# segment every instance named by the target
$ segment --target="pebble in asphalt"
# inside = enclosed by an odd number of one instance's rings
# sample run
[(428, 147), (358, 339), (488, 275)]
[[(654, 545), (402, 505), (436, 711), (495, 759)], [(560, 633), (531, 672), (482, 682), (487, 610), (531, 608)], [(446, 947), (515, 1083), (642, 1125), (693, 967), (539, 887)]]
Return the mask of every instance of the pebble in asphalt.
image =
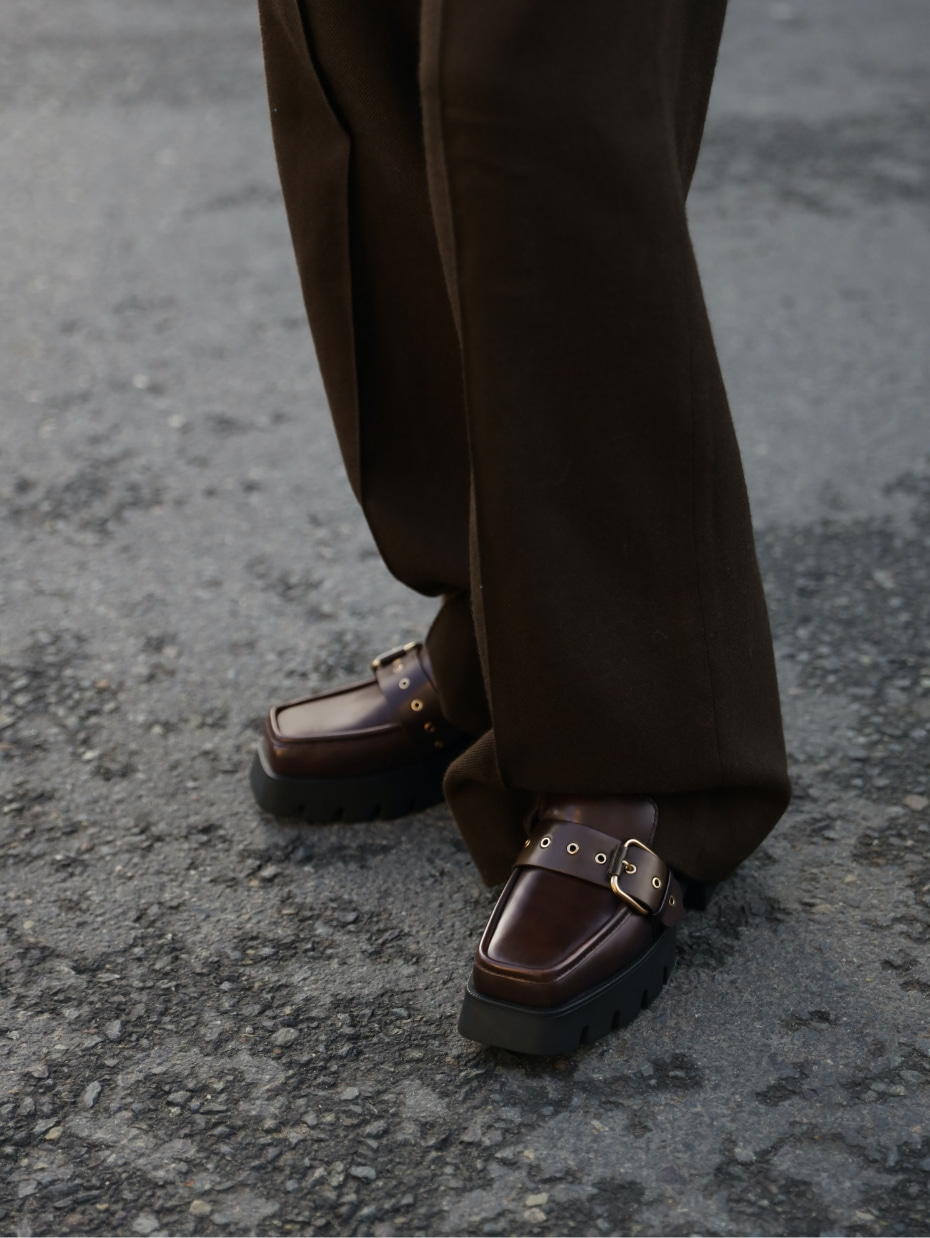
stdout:
[(528, 1061), (461, 1041), (453, 1026), (472, 950), (491, 904), (442, 808), (399, 823), (292, 831), (271, 826), (252, 807), (244, 780), (260, 719), (269, 702), (361, 672), (374, 650), (420, 635), (433, 607), (387, 578), (347, 490), (304, 320), (270, 149), (255, 16), (248, 0), (5, 0), (0, 20), (2, 355), (0, 606), (0, 1225), (4, 1232), (80, 1234), (415, 1233), (930, 1233), (930, 795), (927, 734), (930, 723), (930, 479), (927, 411), (929, 10), (923, 0), (809, 0), (804, 4), (733, 0), (691, 215), (746, 461), (778, 651), (796, 799), (782, 825), (683, 935), (679, 967), (665, 995), (627, 1031), (560, 1061)]

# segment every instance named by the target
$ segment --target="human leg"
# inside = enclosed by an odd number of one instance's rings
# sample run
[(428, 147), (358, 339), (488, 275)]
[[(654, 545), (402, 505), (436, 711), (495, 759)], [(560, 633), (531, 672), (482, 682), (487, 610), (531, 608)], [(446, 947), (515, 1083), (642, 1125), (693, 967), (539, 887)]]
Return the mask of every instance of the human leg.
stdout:
[[(275, 146), (303, 290), (335, 426), (351, 482), (389, 569), (412, 588), (445, 596), (424, 653), (399, 678), (411, 684), (424, 674), (454, 732), (479, 732), (489, 725), (468, 600), (467, 523), (469, 481), (458, 345), (442, 274), (427, 191), (417, 75), (419, 43), (419, 0), (261, 0), (260, 9)], [(397, 786), (384, 783), (386, 758), (408, 767), (415, 757), (394, 702), (381, 691), (379, 678), (353, 689), (288, 703), (270, 711), (260, 756), (253, 767), (253, 788), (262, 807), (321, 820), (333, 813), (364, 814), (363, 801), (387, 815), (435, 801), (441, 793), (433, 762), (415, 777), (409, 768)], [(430, 733), (447, 755), (461, 747), (461, 735)], [(368, 762), (378, 785), (349, 785)], [(363, 733), (390, 730), (387, 751), (382, 740)], [(416, 720), (423, 726), (441, 724), (431, 713)]]
[[(439, 246), (423, 268), (390, 264), (400, 239), (383, 221), (405, 200), (403, 160), (363, 159), (375, 126), (358, 100), (377, 75), (338, 22), (356, 7), (316, 0), (303, 13), (304, 56), (330, 126), (328, 155), (310, 164), (330, 176), (328, 209), (306, 194), (306, 140), (297, 106), (275, 121), (279, 158), (311, 319), (350, 475), (389, 566), (415, 587), (452, 594), (434, 629), (434, 661), (453, 684), (457, 646), (472, 645), (462, 693), (477, 702), (467, 729), (484, 733), (452, 766), (445, 784), (456, 818), (485, 877), (504, 876), (527, 831), (531, 838), (477, 953), (472, 1007), (484, 1013), (510, 993), (519, 1023), (571, 993), (601, 1030), (629, 1014), (632, 984), (651, 997), (666, 973), (683, 904), (702, 897), (693, 879), (724, 876), (758, 843), (783, 810), (788, 793), (771, 649), (740, 464), (687, 233), (684, 200), (699, 141), (723, 7), (671, 0), (648, 7), (614, 0), (513, 0), (495, 6), (445, 0), (423, 2), (421, 74), (432, 226)], [(416, 488), (420, 448), (398, 456), (392, 427), (416, 429), (430, 405), (421, 401), (415, 417), (387, 398), (416, 352), (401, 325), (417, 321), (418, 294), (401, 293), (405, 310), (380, 333), (395, 290), (421, 277), (437, 308), (441, 257), (447, 300), (441, 338), (461, 346), (459, 415), (430, 420), (436, 458), (448, 465), (442, 493)], [(568, 829), (567, 859), (548, 848)], [(446, 349), (436, 380), (449, 376), (453, 350)], [(263, 0), (279, 19), (289, 0)], [(490, 711), (474, 686), (490, 687)], [(646, 872), (656, 893), (638, 888)]]
[(705, 906), (709, 887), (753, 851), (784, 810), (789, 794), (773, 656), (740, 461), (688, 234), (685, 199), (699, 143), (724, 11), (723, 0), (699, 6), (689, 1), (513, 0), (492, 7), (461, 0), (424, 0), (421, 76), (430, 185), (449, 292), (461, 340), (472, 474), (471, 589), (493, 727), (451, 765), (445, 784), (448, 801), (485, 878), (499, 881), (516, 862), (478, 948), (459, 1028), (474, 1039), (531, 1053), (561, 1053), (623, 1024), (656, 996), (674, 964), (675, 930), (686, 906)]
[(586, 795), (651, 794), (662, 802), (657, 838), (671, 864), (694, 877), (716, 879), (729, 873), (761, 840), (782, 813), (789, 794), (771, 642), (740, 461), (687, 229), (684, 200), (696, 156), (723, 17), (724, 3), (522, 0), (487, 6), (462, 0), (424, 0), (421, 75), (430, 187), (453, 308), (461, 334), (474, 499), (471, 591), (494, 728), (449, 769), (447, 795), (477, 862), (489, 880), (502, 878), (523, 840), (527, 802), (541, 791)]

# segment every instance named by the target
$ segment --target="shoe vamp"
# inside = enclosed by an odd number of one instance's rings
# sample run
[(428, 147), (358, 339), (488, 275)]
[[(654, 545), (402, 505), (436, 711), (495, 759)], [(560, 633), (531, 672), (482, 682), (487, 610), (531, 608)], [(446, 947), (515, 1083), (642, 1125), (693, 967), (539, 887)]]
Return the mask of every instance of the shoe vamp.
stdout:
[(654, 935), (651, 925), (622, 906), (612, 892), (567, 875), (529, 868), (521, 873), (502, 912), (486, 950), (486, 958), (495, 966), (521, 973), (528, 979), (554, 979), (597, 953), (599, 966), (618, 967), (648, 945)]
[(276, 713), (275, 724), (279, 734), (286, 738), (296, 739), (358, 731), (385, 725), (393, 721), (390, 710), (378, 684), (374, 682), (343, 691), (298, 702), (279, 708)]

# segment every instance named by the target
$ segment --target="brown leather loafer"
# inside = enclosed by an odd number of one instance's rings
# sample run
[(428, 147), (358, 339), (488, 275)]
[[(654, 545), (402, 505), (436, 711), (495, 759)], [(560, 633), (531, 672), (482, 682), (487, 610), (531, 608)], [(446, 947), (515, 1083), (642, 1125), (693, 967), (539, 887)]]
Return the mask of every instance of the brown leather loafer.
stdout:
[(413, 642), (373, 659), (374, 678), (271, 708), (249, 777), (253, 793), (260, 808), (279, 817), (297, 817), (312, 823), (393, 819), (441, 802), (444, 770), (471, 740), (443, 718), (424, 647)]
[(563, 1054), (627, 1024), (660, 993), (674, 966), (676, 930), (687, 906), (704, 908), (713, 887), (678, 878), (652, 849), (659, 812), (651, 798), (549, 798), (545, 801), (480, 941), (459, 1022), (459, 1031), (469, 1039), (519, 1052), (542, 1055)]

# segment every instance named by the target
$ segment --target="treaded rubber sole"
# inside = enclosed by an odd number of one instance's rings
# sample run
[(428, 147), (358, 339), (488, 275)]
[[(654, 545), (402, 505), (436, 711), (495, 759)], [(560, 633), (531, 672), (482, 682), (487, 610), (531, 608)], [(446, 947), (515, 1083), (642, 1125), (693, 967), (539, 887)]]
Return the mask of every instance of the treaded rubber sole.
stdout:
[(442, 781), (448, 765), (463, 749), (464, 745), (458, 745), (417, 763), (379, 774), (339, 779), (300, 779), (280, 777), (266, 767), (260, 744), (250, 771), (250, 784), (255, 800), (261, 809), (277, 817), (299, 819), (312, 824), (325, 824), (337, 822), (356, 823), (377, 820), (390, 820), (424, 810), (441, 802), (443, 798)]
[(477, 992), (469, 981), (457, 1028), (464, 1037), (487, 1045), (536, 1056), (554, 1056), (572, 1052), (580, 1046), (589, 1044), (628, 1024), (658, 996), (674, 968), (676, 951), (676, 928), (666, 928), (651, 946), (630, 965), (597, 986), (558, 1007), (542, 1009), (492, 998)]

